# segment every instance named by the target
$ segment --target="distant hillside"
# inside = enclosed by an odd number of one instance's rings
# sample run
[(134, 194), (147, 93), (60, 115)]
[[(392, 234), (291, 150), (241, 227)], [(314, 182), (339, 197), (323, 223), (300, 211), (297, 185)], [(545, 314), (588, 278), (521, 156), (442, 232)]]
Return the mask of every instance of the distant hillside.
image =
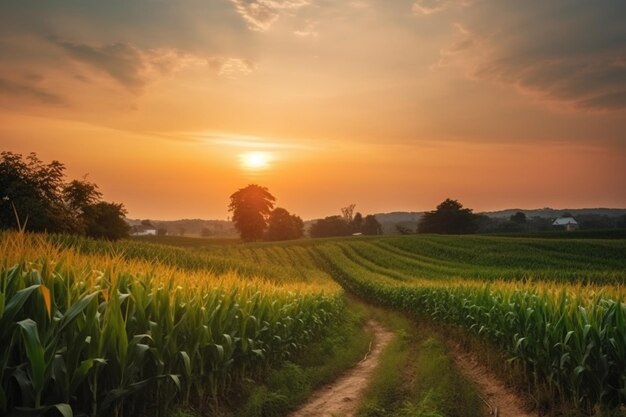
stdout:
[[(548, 219), (553, 219), (558, 217), (565, 213), (569, 213), (575, 217), (582, 218), (583, 222), (580, 227), (593, 228), (601, 228), (608, 227), (603, 223), (597, 221), (598, 217), (607, 217), (613, 219), (626, 215), (626, 209), (618, 208), (599, 208), (563, 209), (544, 208), (540, 209), (507, 209), (498, 211), (482, 212), (478, 212), (478, 214), (483, 214), (498, 220), (508, 220), (510, 216), (520, 211), (526, 214), (528, 219), (536, 217)], [(383, 227), (383, 234), (399, 234), (401, 229), (411, 233), (417, 231), (417, 225), (424, 212), (391, 212), (389, 213), (377, 213), (376, 217)]]
[(541, 209), (507, 209), (498, 211), (484, 212), (480, 213), (495, 218), (507, 218), (519, 211), (525, 213), (527, 217), (535, 217), (554, 218), (558, 217), (564, 213), (569, 213), (574, 217), (582, 215), (596, 215), (612, 217), (619, 217), (626, 214), (626, 209), (614, 208), (600, 208), (564, 209), (543, 208)]

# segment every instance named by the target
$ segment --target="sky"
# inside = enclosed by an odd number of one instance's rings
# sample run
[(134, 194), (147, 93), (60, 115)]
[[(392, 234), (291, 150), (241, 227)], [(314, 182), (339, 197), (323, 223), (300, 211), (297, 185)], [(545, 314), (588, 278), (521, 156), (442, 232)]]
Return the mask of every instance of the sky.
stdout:
[(252, 182), (267, 186), (279, 205), (307, 219), (340, 213), (340, 208), (354, 202), (362, 213), (429, 210), (448, 197), (478, 211), (518, 208), (626, 207), (626, 24), (626, 3), (621, 1), (557, 0), (351, 0), (60, 0), (52, 2), (0, 0), (0, 150), (26, 154), (35, 151), (43, 161), (59, 160), (66, 165), (68, 176), (96, 182), (108, 201), (123, 202), (131, 219), (226, 218), (230, 194)]

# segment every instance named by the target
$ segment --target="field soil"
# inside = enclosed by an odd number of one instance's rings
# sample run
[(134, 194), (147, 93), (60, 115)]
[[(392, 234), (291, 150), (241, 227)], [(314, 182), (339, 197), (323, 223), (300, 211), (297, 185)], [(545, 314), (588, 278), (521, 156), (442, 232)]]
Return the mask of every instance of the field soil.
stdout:
[(349, 417), (354, 416), (360, 402), (363, 393), (372, 377), (373, 373), (380, 361), (380, 356), (395, 335), (376, 321), (370, 320), (367, 324), (373, 335), (372, 349), (365, 358), (343, 376), (331, 384), (324, 386), (317, 390), (301, 408), (292, 413), (288, 417), (329, 417), (336, 416)]
[(492, 372), (487, 368), (481, 364), (470, 354), (463, 351), (460, 346), (456, 346), (449, 342), (450, 353), (462, 374), (469, 380), (474, 382), (482, 398), (491, 409), (492, 415), (503, 417), (534, 417), (538, 414), (529, 412), (525, 410), (524, 402), (519, 395), (509, 388)]

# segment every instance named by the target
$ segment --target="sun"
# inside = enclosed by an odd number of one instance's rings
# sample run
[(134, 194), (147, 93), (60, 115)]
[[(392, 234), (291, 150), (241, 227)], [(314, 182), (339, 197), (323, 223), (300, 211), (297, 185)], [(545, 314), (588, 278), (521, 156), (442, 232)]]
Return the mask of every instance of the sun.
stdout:
[(253, 151), (240, 154), (240, 158), (242, 166), (247, 169), (252, 170), (261, 170), (267, 168), (272, 158), (271, 154), (268, 152)]

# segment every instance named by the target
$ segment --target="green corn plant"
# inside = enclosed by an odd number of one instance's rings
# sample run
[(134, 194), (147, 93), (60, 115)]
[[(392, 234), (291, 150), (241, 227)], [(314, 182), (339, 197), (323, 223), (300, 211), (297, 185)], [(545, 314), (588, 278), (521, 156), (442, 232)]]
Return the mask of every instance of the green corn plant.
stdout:
[[(333, 301), (341, 296), (339, 288), (322, 272), (305, 272), (301, 280), (287, 277), (279, 268), (255, 266), (242, 274), (232, 271), (219, 275), (206, 271), (218, 257), (199, 255), (176, 260), (164, 248), (121, 243), (131, 254), (108, 245), (83, 239), (8, 233), (0, 236), (0, 335), (5, 343), (0, 353), (0, 414), (19, 412), (44, 413), (55, 411), (65, 416), (81, 414), (93, 417), (134, 415), (140, 413), (166, 416), (168, 407), (174, 401), (188, 402), (208, 392), (217, 406), (221, 397), (246, 378), (258, 375), (265, 367), (282, 359), (323, 328), (318, 322), (327, 323), (340, 313), (342, 305)], [(230, 260), (217, 266), (216, 270), (234, 263)]]
[[(522, 365), (528, 386), (537, 390), (545, 390), (563, 402), (568, 402), (588, 413), (598, 406), (614, 409), (624, 405), (625, 353), (623, 347), (626, 307), (623, 301), (624, 293), (619, 286), (588, 286), (556, 284), (553, 280), (574, 280), (558, 277), (557, 271), (542, 272), (544, 280), (519, 282), (489, 279), (485, 282), (465, 273), (443, 279), (435, 273), (436, 258), (427, 259), (423, 253), (432, 253), (434, 247), (439, 251), (474, 261), (480, 256), (460, 239), (455, 240), (452, 248), (452, 238), (429, 239), (390, 239), (376, 243), (325, 243), (314, 247), (325, 269), (347, 289), (375, 302), (443, 324), (461, 326), (492, 343), (509, 355), (509, 363)], [(611, 274), (593, 271), (589, 281), (604, 282)], [(444, 260), (441, 272), (448, 275), (452, 269), (451, 260)], [(397, 278), (427, 271), (428, 280), (418, 274), (411, 280)], [(418, 251), (409, 246), (417, 243), (426, 251)], [(388, 272), (391, 267), (400, 268), (400, 272)]]

